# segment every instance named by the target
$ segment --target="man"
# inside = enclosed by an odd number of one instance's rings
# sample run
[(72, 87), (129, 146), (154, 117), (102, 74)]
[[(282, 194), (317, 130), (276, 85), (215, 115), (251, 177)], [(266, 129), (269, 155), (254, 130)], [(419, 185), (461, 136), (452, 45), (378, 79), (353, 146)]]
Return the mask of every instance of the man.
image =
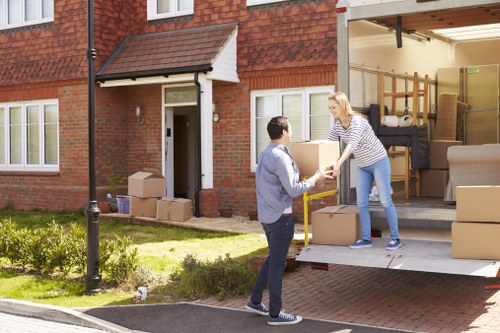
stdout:
[[(290, 123), (285, 117), (278, 116), (271, 119), (266, 127), (271, 141), (260, 156), (256, 172), (256, 187), (258, 216), (265, 232), (269, 249), (269, 253), (261, 268), (251, 296), (245, 308), (259, 314), (268, 316), (267, 324), (272, 325), (278, 325), (295, 324), (301, 321), (302, 317), (282, 312), (282, 283), (287, 254), (294, 235), (294, 226), (295, 222), (292, 213), (293, 198), (298, 196), (311, 189), (319, 182), (330, 176), (333, 171), (318, 170), (315, 175), (304, 181), (299, 180), (299, 171), (293, 159), (289, 154), (286, 145), (291, 142), (292, 130)], [(262, 293), (267, 284), (270, 303), (268, 308), (262, 304)]]

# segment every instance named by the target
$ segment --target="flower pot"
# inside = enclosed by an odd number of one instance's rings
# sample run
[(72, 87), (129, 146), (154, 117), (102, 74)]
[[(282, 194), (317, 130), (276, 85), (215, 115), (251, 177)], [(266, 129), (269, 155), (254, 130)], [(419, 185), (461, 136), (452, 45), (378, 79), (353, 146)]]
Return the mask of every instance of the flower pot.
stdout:
[(286, 259), (285, 273), (286, 272), (293, 272), (298, 266), (298, 262), (297, 264), (296, 257), (294, 256), (288, 256)]
[(111, 212), (111, 206), (110, 202), (106, 201), (99, 201), (98, 204), (99, 209), (102, 214), (106, 214)]
[(256, 210), (253, 210), (248, 213), (248, 215), (250, 220), (253, 221), (258, 221), (258, 215)]
[(233, 212), (231, 208), (220, 208), (219, 211), (220, 217), (228, 218), (232, 217), (233, 213)]

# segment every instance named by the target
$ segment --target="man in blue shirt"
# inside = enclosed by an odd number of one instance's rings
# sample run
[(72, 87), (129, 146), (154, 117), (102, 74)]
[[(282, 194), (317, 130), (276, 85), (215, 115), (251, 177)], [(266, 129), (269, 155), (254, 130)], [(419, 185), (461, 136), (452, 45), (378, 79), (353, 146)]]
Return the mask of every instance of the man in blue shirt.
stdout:
[[(294, 227), (295, 223), (292, 213), (293, 198), (300, 195), (314, 187), (316, 183), (331, 177), (333, 170), (328, 171), (320, 169), (311, 177), (304, 181), (300, 181), (298, 169), (286, 146), (291, 142), (292, 130), (290, 123), (285, 117), (278, 116), (271, 119), (268, 124), (267, 129), (271, 142), (260, 155), (256, 173), (256, 187), (258, 216), (266, 235), (269, 249), (269, 254), (261, 268), (251, 296), (245, 308), (259, 314), (268, 316), (267, 324), (272, 325), (294, 324), (301, 321), (302, 317), (282, 312), (282, 297), (281, 299), (283, 274), (289, 247), (294, 236)], [(268, 308), (262, 304), (262, 293), (267, 284), (270, 303)]]

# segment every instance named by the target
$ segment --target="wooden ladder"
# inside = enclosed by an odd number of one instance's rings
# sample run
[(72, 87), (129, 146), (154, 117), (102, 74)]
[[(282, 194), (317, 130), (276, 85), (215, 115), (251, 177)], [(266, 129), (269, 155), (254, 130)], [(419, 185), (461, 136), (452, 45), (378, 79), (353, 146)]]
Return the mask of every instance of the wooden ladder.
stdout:
[[(385, 114), (385, 97), (391, 97), (391, 112), (394, 116), (396, 107), (396, 100), (399, 98), (412, 98), (412, 125), (417, 125), (417, 122), (419, 110), (419, 98), (423, 96), (423, 123), (428, 124), (429, 89), (429, 79), (428, 75), (425, 75), (424, 80), (424, 87), (421, 89), (419, 88), (420, 84), (418, 73), (414, 71), (412, 89), (408, 91), (400, 92), (396, 91), (396, 76), (392, 74), (392, 84), (391, 91), (385, 91), (385, 76), (390, 74), (379, 73), (379, 80), (380, 120), (382, 120)], [(410, 179), (413, 178), (416, 180), (416, 193), (417, 197), (420, 197), (420, 174), (419, 170), (414, 170), (413, 176), (412, 173), (410, 161), (411, 151), (410, 147), (405, 147), (405, 173), (402, 175), (392, 175), (392, 180), (404, 180), (405, 199), (409, 199), (409, 193)]]

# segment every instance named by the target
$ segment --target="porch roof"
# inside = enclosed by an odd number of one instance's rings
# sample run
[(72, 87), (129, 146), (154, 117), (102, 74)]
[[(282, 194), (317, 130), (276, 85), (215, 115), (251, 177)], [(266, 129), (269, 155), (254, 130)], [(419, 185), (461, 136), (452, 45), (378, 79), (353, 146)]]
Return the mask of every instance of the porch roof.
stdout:
[[(224, 62), (219, 59), (231, 51), (224, 50), (228, 48), (237, 50), (231, 45), (235, 44), (238, 23), (224, 24), (171, 31), (127, 36), (118, 46), (96, 74), (96, 80), (101, 82), (112, 80), (132, 79), (190, 73), (195, 72), (211, 72), (217, 67), (217, 63)], [(234, 65), (234, 75), (236, 75), (236, 69)]]

